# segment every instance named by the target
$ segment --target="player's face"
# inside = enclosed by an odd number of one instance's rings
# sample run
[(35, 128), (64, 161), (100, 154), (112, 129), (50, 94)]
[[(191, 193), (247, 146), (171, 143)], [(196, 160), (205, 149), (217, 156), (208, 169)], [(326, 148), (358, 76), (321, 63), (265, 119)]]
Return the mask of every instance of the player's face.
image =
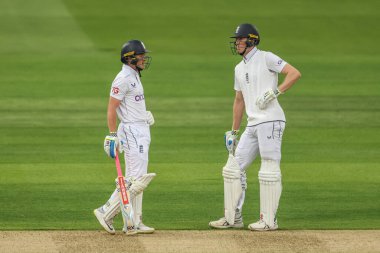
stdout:
[(246, 47), (246, 44), (247, 38), (236, 38), (235, 42), (236, 50), (239, 54), (243, 53)]
[(138, 60), (137, 65), (136, 63), (137, 67), (139, 67), (141, 69), (145, 69), (145, 54), (141, 54), (143, 55), (136, 55), (136, 57)]
[(148, 56), (144, 54), (140, 54), (142, 55), (136, 55), (136, 57), (138, 60), (137, 64), (136, 65), (139, 69), (144, 70), (142, 69), (147, 69), (149, 67), (150, 63), (151, 57)]

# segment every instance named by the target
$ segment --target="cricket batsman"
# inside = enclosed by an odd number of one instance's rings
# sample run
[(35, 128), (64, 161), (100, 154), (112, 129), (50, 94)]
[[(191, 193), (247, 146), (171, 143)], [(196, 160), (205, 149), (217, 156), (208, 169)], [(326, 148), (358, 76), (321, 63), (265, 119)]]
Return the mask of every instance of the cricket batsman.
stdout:
[[(281, 144), (286, 122), (284, 113), (279, 103), (278, 97), (292, 87), (301, 76), (300, 72), (291, 65), (273, 53), (257, 49), (261, 38), (258, 31), (254, 25), (245, 23), (237, 27), (231, 43), (231, 48), (234, 54), (242, 55), (242, 61), (236, 65), (234, 82), (235, 96), (233, 108), (233, 117), (232, 130), (225, 133), (225, 144), (229, 154), (229, 158), (223, 170), (224, 184), (224, 198), (225, 214), (223, 218), (209, 223), (210, 227), (219, 229), (243, 227), (242, 209), (245, 197), (245, 190), (247, 189), (246, 170), (260, 153), (261, 165), (258, 175), (260, 186), (260, 215), (258, 221), (248, 225), (249, 230), (264, 231), (279, 229), (276, 215), (282, 190), (280, 163), (281, 159)], [(244, 109), (247, 115), (247, 125), (238, 143), (238, 135), (243, 115)], [(284, 81), (278, 86), (278, 73), (285, 75)]]
[[(122, 69), (117, 75), (112, 84), (107, 113), (107, 118), (109, 133), (105, 138), (104, 143), (104, 149), (107, 155), (114, 159), (116, 156), (116, 152), (124, 152), (126, 185), (128, 185), (134, 217), (133, 217), (137, 233), (153, 233), (155, 229), (145, 225), (142, 221), (142, 213), (143, 191), (155, 175), (154, 173), (147, 174), (148, 162), (148, 153), (151, 139), (150, 134), (150, 126), (154, 124), (154, 119), (152, 113), (146, 110), (144, 91), (141, 79), (141, 72), (149, 67), (151, 61), (151, 57), (147, 55), (148, 51), (142, 41), (138, 40), (130, 40), (122, 46), (121, 55)], [(115, 234), (115, 230), (113, 226), (113, 219), (120, 211), (120, 203), (119, 194), (116, 189), (104, 205), (94, 210), (94, 213), (99, 222), (108, 233)], [(117, 128), (117, 117), (120, 122)], [(123, 231), (125, 232), (125, 225)]]

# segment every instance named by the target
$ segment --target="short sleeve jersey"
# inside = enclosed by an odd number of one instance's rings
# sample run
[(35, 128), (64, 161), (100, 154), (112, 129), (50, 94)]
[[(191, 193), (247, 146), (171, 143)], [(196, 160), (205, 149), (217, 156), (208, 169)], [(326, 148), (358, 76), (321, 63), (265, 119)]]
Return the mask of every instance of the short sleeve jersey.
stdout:
[(270, 89), (276, 89), (278, 84), (278, 73), (280, 73), (287, 63), (279, 57), (273, 53), (259, 50), (256, 47), (248, 54), (244, 58), (235, 68), (234, 89), (242, 92), (244, 99), (246, 111), (248, 118), (248, 126), (255, 125), (265, 122), (277, 120), (285, 121), (285, 116), (281, 107), (276, 99), (270, 102), (264, 110), (259, 109), (256, 103), (257, 99)]
[(143, 87), (139, 75), (139, 73), (127, 65), (124, 64), (121, 70), (115, 78), (113, 82), (111, 87), (110, 96), (116, 99), (121, 101), (120, 105), (117, 109), (117, 113), (118, 117), (121, 122), (125, 123), (146, 122), (146, 107)]

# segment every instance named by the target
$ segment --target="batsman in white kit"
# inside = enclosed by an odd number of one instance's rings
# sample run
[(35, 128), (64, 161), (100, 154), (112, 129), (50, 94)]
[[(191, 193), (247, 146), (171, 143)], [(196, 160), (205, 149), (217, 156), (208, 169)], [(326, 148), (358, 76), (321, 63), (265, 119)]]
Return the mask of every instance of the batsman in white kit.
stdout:
[[(148, 185), (155, 175), (155, 173), (147, 173), (148, 163), (148, 153), (151, 139), (150, 136), (150, 126), (154, 124), (154, 119), (152, 113), (146, 110), (144, 91), (140, 78), (140, 72), (148, 68), (152, 57), (145, 55), (149, 52), (142, 41), (138, 40), (131, 40), (124, 44), (121, 50), (121, 61), (123, 65), (121, 70), (117, 75), (112, 84), (107, 113), (107, 120), (110, 133), (105, 137), (104, 144), (104, 149), (107, 155), (115, 160), (117, 152), (124, 152), (125, 164), (125, 184), (130, 197), (133, 213), (134, 233), (153, 233), (155, 229), (145, 225), (142, 221), (142, 213), (143, 191)], [(111, 234), (115, 234), (115, 230), (113, 226), (113, 219), (120, 211), (120, 198), (117, 188), (105, 204), (94, 210), (94, 214), (104, 229)], [(129, 228), (124, 223), (123, 232), (128, 234)], [(117, 117), (119, 120), (119, 126), (117, 128)]]
[[(227, 163), (224, 167), (222, 174), (224, 178), (224, 217), (218, 220), (209, 222), (209, 227), (222, 229), (229, 228), (243, 228), (242, 208), (244, 203), (246, 188), (247, 190), (246, 170), (260, 153), (261, 165), (258, 175), (260, 186), (260, 216), (258, 221), (248, 225), (249, 230), (263, 231), (276, 230), (278, 226), (276, 215), (282, 190), (280, 163), (281, 159), (281, 146), (282, 138), (285, 127), (285, 116), (277, 98), (290, 88), (302, 76), (298, 70), (271, 52), (259, 50), (260, 35), (256, 27), (251, 24), (241, 24), (236, 29), (231, 46), (233, 53), (241, 55), (243, 59), (235, 68), (235, 75), (234, 88), (236, 92), (233, 108), (233, 119), (232, 130), (225, 133), (225, 142), (229, 155)], [(244, 111), (244, 107), (247, 115), (247, 126), (238, 142), (238, 135)], [(278, 72), (285, 75), (284, 81), (278, 86)]]

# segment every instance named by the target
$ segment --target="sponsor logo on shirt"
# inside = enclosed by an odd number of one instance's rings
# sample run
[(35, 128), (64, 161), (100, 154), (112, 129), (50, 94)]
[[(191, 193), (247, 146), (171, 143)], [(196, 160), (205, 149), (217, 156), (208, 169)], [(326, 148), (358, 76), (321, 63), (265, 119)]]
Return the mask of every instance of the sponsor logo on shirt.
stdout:
[(141, 101), (145, 99), (144, 94), (140, 94), (142, 95), (136, 95), (135, 97), (135, 101), (138, 101), (136, 102)]
[(119, 88), (117, 87), (112, 87), (112, 93), (115, 95), (119, 93)]
[(246, 75), (246, 83), (249, 84), (249, 76), (247, 72)]
[(282, 65), (280, 64), (284, 61), (282, 59), (278, 61), (277, 64), (280, 65)]
[(135, 83), (131, 83), (131, 85), (134, 89), (136, 86), (136, 84)]

